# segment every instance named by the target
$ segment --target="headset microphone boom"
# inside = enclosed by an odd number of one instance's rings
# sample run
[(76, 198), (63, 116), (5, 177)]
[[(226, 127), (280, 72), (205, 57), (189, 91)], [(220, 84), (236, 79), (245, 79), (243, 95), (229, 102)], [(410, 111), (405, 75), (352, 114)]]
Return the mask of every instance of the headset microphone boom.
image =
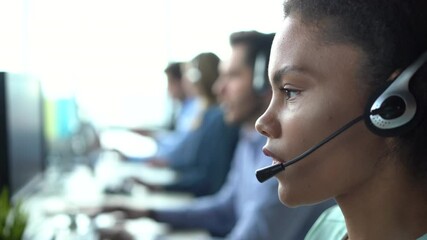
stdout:
[(409, 87), (410, 81), (415, 74), (427, 60), (427, 52), (425, 52), (413, 63), (408, 67), (393, 81), (388, 84), (370, 98), (367, 105), (365, 113), (355, 118), (311, 148), (294, 158), (286, 162), (277, 164), (256, 170), (256, 176), (259, 182), (263, 182), (269, 179), (289, 166), (303, 159), (325, 144), (351, 127), (359, 121), (364, 120), (368, 128), (374, 133), (381, 136), (398, 136), (412, 129), (418, 122), (416, 117), (418, 109), (415, 96), (410, 92)]

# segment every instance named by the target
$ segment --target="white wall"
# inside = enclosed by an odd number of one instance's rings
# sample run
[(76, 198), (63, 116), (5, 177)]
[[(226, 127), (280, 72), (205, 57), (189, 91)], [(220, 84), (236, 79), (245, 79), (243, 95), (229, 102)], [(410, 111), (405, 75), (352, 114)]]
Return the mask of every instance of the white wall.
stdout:
[(52, 98), (76, 94), (78, 98), (83, 112), (92, 120), (100, 126), (137, 126), (163, 124), (169, 101), (166, 94), (166, 84), (163, 69), (169, 61), (186, 61), (203, 51), (213, 51), (223, 58), (229, 54), (228, 37), (231, 32), (243, 30), (256, 30), (264, 32), (274, 32), (282, 18), (282, 0), (217, 0), (213, 1), (199, 0), (18, 0), (0, 0), (0, 31), (6, 31), (8, 37), (2, 37), (0, 44), (0, 69), (27, 68), (44, 81), (47, 95)]
[(28, 45), (26, 20), (26, 8), (23, 0), (19, 0), (15, 1), (11, 0), (0, 0), (0, 71), (6, 70), (15, 72), (24, 70), (27, 66), (26, 62), (28, 54)]

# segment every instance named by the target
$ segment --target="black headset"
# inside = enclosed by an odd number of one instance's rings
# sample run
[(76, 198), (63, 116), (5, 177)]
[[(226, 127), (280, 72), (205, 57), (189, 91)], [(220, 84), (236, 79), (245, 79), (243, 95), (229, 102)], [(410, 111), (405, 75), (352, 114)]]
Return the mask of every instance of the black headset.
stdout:
[(253, 69), (253, 76), (252, 87), (256, 94), (262, 94), (267, 90), (269, 86), (268, 82), (266, 68), (267, 70), (267, 58), (266, 54), (261, 51), (256, 56)]
[(402, 135), (413, 129), (413, 127), (419, 123), (420, 117), (420, 110), (417, 104), (417, 100), (413, 93), (412, 94), (409, 88), (409, 83), (415, 74), (427, 60), (427, 52), (425, 52), (415, 61), (404, 70), (396, 79), (378, 90), (369, 100), (364, 114), (367, 127), (375, 134), (386, 137)]
[(427, 52), (425, 52), (414, 62), (408, 67), (393, 81), (380, 89), (372, 96), (368, 102), (365, 112), (361, 115), (353, 119), (315, 145), (314, 145), (299, 155), (284, 163), (280, 163), (259, 169), (256, 172), (257, 181), (263, 182), (269, 179), (286, 168), (294, 164), (303, 159), (337, 136), (344, 132), (363, 119), (367, 127), (374, 133), (378, 135), (387, 137), (394, 136), (400, 136), (412, 130), (422, 120), (423, 110), (418, 107), (417, 100), (410, 90), (409, 83), (415, 74), (427, 60)]
[(365, 112), (361, 115), (353, 119), (321, 141), (295, 157), (286, 162), (272, 165), (256, 170), (256, 176), (259, 182), (263, 182), (269, 179), (286, 168), (296, 163), (311, 154), (325, 144), (350, 128), (363, 119), (367, 127), (374, 133), (381, 136), (400, 136), (412, 130), (420, 122), (423, 110), (418, 107), (417, 100), (410, 90), (409, 83), (415, 74), (427, 60), (427, 52), (425, 52), (414, 62), (408, 67), (393, 81), (380, 89), (372, 96), (368, 102)]

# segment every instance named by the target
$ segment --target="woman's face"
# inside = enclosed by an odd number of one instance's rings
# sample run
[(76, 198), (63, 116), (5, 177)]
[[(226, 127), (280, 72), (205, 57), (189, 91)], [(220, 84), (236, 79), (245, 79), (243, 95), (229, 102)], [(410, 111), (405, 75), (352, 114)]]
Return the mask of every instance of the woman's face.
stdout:
[[(324, 43), (320, 40), (317, 30), (309, 25), (303, 24), (298, 18), (290, 16), (286, 18), (273, 43), (269, 69), (270, 82), (273, 90), (273, 97), (267, 110), (258, 120), (256, 125), (257, 131), (269, 137), (263, 151), (273, 158), (273, 163), (289, 161), (321, 141), (348, 122), (363, 113), (367, 97), (362, 91), (363, 79), (358, 79), (358, 73), (364, 53), (354, 46), (347, 44)], [(366, 127), (362, 121), (355, 125), (301, 161), (288, 167), (276, 176), (279, 182), (279, 197), (284, 204), (291, 206), (310, 204), (331, 198), (353, 194), (365, 188), (374, 177), (378, 168), (377, 161), (383, 156), (385, 147), (383, 139), (372, 134)]]

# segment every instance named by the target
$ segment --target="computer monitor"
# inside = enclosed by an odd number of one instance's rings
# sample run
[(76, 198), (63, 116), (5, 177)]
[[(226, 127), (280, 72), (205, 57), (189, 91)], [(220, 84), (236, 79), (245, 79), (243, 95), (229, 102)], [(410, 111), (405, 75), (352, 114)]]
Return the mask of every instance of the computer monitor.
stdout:
[(59, 152), (64, 152), (65, 148), (70, 148), (71, 142), (70, 144), (71, 139), (78, 129), (80, 125), (80, 119), (78, 114), (77, 103), (74, 96), (67, 97), (46, 97), (44, 100), (44, 132), (46, 140), (48, 154), (56, 154)]
[(6, 185), (12, 197), (19, 195), (25, 196), (42, 178), (45, 167), (45, 142), (43, 126), (43, 95), (41, 89), (40, 82), (29, 75), (18, 73), (0, 72), (0, 185), (2, 189)]

